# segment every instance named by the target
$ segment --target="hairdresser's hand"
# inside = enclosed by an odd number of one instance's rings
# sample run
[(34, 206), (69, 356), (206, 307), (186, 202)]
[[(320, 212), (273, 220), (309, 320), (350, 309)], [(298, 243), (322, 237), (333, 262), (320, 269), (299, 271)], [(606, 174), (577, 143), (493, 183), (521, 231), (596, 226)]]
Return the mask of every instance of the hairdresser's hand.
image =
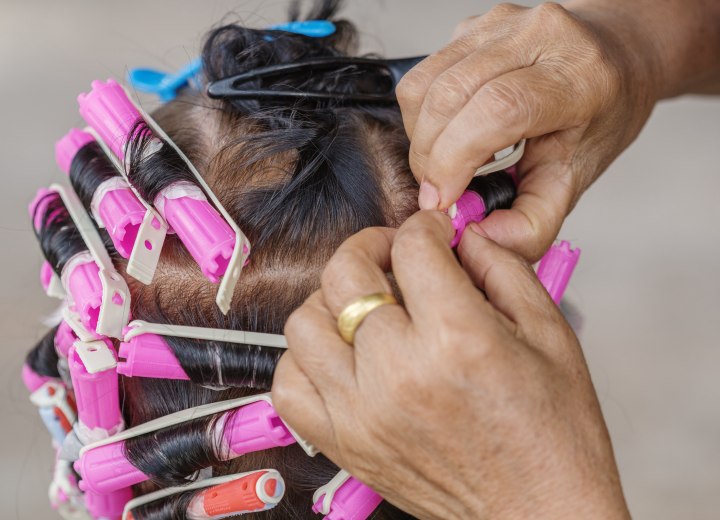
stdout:
[[(459, 247), (460, 265), (448, 245), (454, 233), (448, 218), (441, 213), (423, 211), (410, 218), (398, 231), (381, 228), (365, 229), (345, 242), (330, 261), (322, 277), (322, 288), (290, 317), (285, 330), (290, 348), (277, 367), (273, 389), (274, 402), (281, 416), (328, 457), (401, 508), (423, 519), (628, 518), (608, 435), (578, 341), (527, 263), (487, 238), (473, 225), (466, 231)], [(392, 290), (385, 273), (392, 269), (405, 305), (385, 305), (372, 312), (357, 329), (354, 348), (339, 338), (336, 321), (340, 311), (360, 296)]]
[(637, 35), (639, 29), (609, 6), (599, 14), (576, 14), (556, 4), (544, 4), (533, 9), (503, 3), (485, 15), (466, 20), (456, 30), (452, 43), (411, 70), (396, 88), (407, 133), (411, 139), (410, 164), (416, 178), (421, 182), (420, 209), (445, 209), (459, 197), (477, 169), (498, 151), (528, 137), (526, 152), (519, 166), (520, 179), (519, 195), (511, 210), (497, 211), (481, 225), (488, 236), (530, 260), (537, 260), (554, 240), (564, 220), (581, 195), (635, 137), (650, 114), (658, 94), (650, 72), (653, 55), (644, 40)]

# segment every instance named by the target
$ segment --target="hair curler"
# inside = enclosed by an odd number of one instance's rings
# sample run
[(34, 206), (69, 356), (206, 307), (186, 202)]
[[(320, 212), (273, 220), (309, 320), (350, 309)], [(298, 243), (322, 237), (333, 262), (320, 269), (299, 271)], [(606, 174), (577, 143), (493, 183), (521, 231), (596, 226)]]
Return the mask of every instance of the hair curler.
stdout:
[(567, 286), (579, 259), (581, 252), (579, 248), (572, 249), (569, 241), (562, 241), (558, 244), (554, 244), (546, 253), (540, 261), (537, 271), (537, 276), (556, 304), (560, 303)]
[(486, 208), (485, 204), (481, 196), (477, 193), (467, 189), (461, 196), (448, 210), (448, 215), (450, 216), (452, 225), (456, 232), (451, 243), (451, 247), (456, 247), (459, 243), (466, 227), (473, 222), (480, 222), (485, 218)]
[(47, 296), (60, 299), (62, 300), (66, 298), (66, 295), (59, 278), (48, 261), (44, 260), (41, 267), (40, 278), (42, 287)]
[[(60, 277), (68, 299), (68, 303), (71, 309), (78, 314), (83, 325), (90, 331), (96, 331), (101, 304), (103, 291), (99, 273), (99, 269), (89, 251), (85, 250), (72, 257), (64, 266)], [(47, 189), (41, 188), (29, 206), (29, 213), (36, 231), (40, 230), (49, 205), (54, 198), (61, 195)], [(64, 208), (56, 211), (68, 211)]]
[(110, 341), (106, 339), (89, 342), (76, 342), (69, 350), (68, 360), (78, 412), (78, 422), (75, 430), (82, 444), (89, 444), (109, 437), (119, 432), (124, 425), (120, 407), (116, 357)]
[(365, 520), (369, 518), (382, 501), (382, 497), (367, 486), (350, 475), (342, 469), (330, 482), (316, 491), (313, 497), (313, 505), (312, 510), (316, 513), (323, 514), (327, 520)]
[[(289, 445), (297, 441), (279, 417), (271, 404), (264, 400), (260, 400), (223, 414), (217, 422), (214, 432), (217, 443), (220, 447), (218, 455), (221, 460), (229, 460), (251, 452)], [(107, 493), (145, 481), (150, 478), (130, 463), (124, 454), (124, 439), (107, 444), (102, 444), (95, 447), (89, 446), (75, 463), (74, 467), (82, 477), (80, 488), (84, 491), (99, 493)]]
[(189, 520), (218, 520), (237, 515), (254, 512), (259, 512), (274, 508), (280, 501), (284, 494), (284, 482), (280, 474), (274, 470), (261, 470), (235, 480), (207, 488), (202, 491), (192, 498), (187, 508), (186, 515)]
[[(200, 267), (204, 275), (213, 283), (217, 283), (226, 270), (235, 245), (235, 234), (230, 226), (210, 203), (204, 193), (198, 186), (184, 182), (176, 182), (163, 189), (152, 203), (178, 236)], [(92, 81), (91, 91), (78, 97), (81, 115), (122, 162), (126, 161), (127, 146), (136, 124), (143, 119), (141, 115), (122, 87), (112, 78), (106, 82)], [(162, 146), (169, 146), (163, 142)]]
[(150, 333), (146, 333), (132, 337), (129, 341), (120, 343), (118, 354), (120, 359), (117, 368), (119, 374), (129, 377), (139, 377), (188, 380), (190, 379), (182, 367), (169, 346), (162, 336)]
[[(115, 176), (108, 178), (99, 185), (93, 195), (90, 210), (99, 227), (105, 227), (118, 253), (125, 258), (129, 258), (136, 240), (140, 226), (146, 213), (145, 208), (132, 191), (126, 180), (119, 173)], [(77, 129), (73, 129), (56, 143), (55, 150), (56, 160), (60, 169), (69, 175), (72, 161), (79, 151), (88, 144), (94, 141), (94, 137), (87, 132)], [(101, 160), (110, 160), (103, 156)]]
[(69, 324), (64, 319), (59, 325), (55, 334), (54, 343), (56, 352), (60, 358), (67, 359), (69, 354), (70, 349), (77, 340), (77, 336)]
[(25, 364), (22, 375), (24, 382), (31, 392), (30, 401), (38, 407), (41, 418), (57, 446), (61, 446), (66, 436), (71, 430), (76, 418), (76, 411), (75, 404), (63, 383), (58, 380), (37, 375)]
[(84, 493), (86, 507), (92, 518), (100, 520), (121, 520), (125, 505), (133, 498), (133, 493), (131, 488), (127, 487), (107, 494), (100, 494), (89, 491)]

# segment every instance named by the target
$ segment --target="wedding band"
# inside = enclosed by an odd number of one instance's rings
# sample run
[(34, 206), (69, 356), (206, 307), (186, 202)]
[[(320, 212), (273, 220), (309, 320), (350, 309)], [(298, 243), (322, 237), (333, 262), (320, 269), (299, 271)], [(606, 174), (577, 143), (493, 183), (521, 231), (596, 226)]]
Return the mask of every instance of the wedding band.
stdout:
[(388, 293), (376, 293), (359, 298), (345, 307), (338, 317), (337, 322), (338, 331), (343, 340), (352, 345), (355, 333), (365, 318), (374, 310), (382, 305), (398, 303), (394, 296)]

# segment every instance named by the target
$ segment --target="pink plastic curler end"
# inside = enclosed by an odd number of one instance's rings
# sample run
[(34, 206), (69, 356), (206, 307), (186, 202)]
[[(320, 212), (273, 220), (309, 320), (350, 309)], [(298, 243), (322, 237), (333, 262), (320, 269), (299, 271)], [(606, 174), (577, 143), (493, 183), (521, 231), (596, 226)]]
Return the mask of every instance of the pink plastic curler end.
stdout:
[(37, 192), (35, 197), (30, 203), (28, 207), (29, 216), (33, 220), (33, 224), (35, 231), (40, 229), (48, 206), (53, 199), (54, 192), (45, 188), (40, 188)]
[(208, 201), (183, 196), (178, 198), (165, 198), (162, 204), (164, 216), (172, 228), (200, 267), (203, 274), (213, 283), (218, 283), (221, 276), (225, 274), (235, 243), (235, 233), (222, 217)]
[(69, 175), (72, 161), (79, 150), (89, 143), (94, 141), (94, 137), (90, 133), (74, 128), (55, 143), (55, 156), (57, 164), (63, 172)]
[[(324, 517), (327, 520), (364, 520), (371, 516), (372, 514), (382, 501), (382, 497), (361, 482), (351, 477), (336, 490), (330, 508), (330, 513)], [(313, 506), (312, 510), (316, 513), (321, 513), (323, 502), (325, 496), (323, 493)]]
[(42, 376), (33, 371), (31, 367), (27, 364), (23, 364), (21, 375), (23, 382), (30, 393), (32, 393), (39, 389), (42, 385), (49, 381), (53, 379), (53, 378), (46, 376)]
[(85, 495), (85, 504), (88, 511), (94, 519), (111, 520), (120, 520), (125, 506), (133, 497), (132, 489), (128, 488), (123, 488), (108, 494), (99, 494), (88, 491)]
[(42, 287), (45, 292), (47, 292), (53, 277), (55, 274), (52, 267), (48, 261), (44, 261), (41, 267), (40, 278)]
[(560, 303), (581, 254), (581, 250), (577, 248), (573, 250), (569, 242), (562, 241), (558, 244), (553, 245), (543, 257), (540, 262), (537, 272), (538, 277), (556, 304)]
[(78, 339), (71, 327), (66, 321), (62, 321), (58, 327), (55, 336), (54, 342), (56, 351), (61, 358), (68, 358), (70, 349), (77, 339)]
[(470, 223), (482, 221), (485, 217), (486, 208), (482, 197), (473, 191), (467, 190), (461, 196), (448, 213), (451, 218), (452, 225), (456, 233), (451, 243), (451, 247), (456, 247), (459, 243), (465, 229)]
[(135, 124), (140, 120), (141, 116), (126, 94), (122, 86), (112, 79), (103, 82), (98, 80), (91, 82), (91, 92), (84, 94), (80, 94), (78, 98), (79, 110), (82, 117), (98, 134), (107, 145), (123, 162), (124, 158), (124, 147), (128, 140), (128, 135), (132, 130)]
[(124, 442), (120, 441), (110, 444), (103, 445), (86, 451), (74, 464), (74, 468), (82, 477), (79, 486), (82, 491), (103, 494), (111, 493), (147, 480), (147, 476), (131, 464), (124, 455)]
[(147, 210), (138, 199), (129, 187), (121, 188), (106, 192), (101, 198), (97, 208), (100, 217), (113, 242), (114, 247), (122, 257), (129, 258), (135, 244), (140, 226)]
[(248, 453), (282, 446), (286, 446), (296, 442), (296, 440), (282, 421), (271, 404), (265, 401), (259, 401), (248, 405), (228, 414), (224, 429), (223, 439), (229, 454), (229, 458), (237, 457)]
[(63, 272), (63, 278), (66, 278), (66, 283), (67, 289), (71, 296), (72, 301), (71, 310), (75, 311), (80, 317), (81, 322), (89, 331), (94, 332), (96, 331), (102, 300), (103, 289), (99, 274), (99, 268), (93, 260), (88, 261), (71, 265), (66, 265), (65, 269), (70, 268), (71, 270), (66, 276)]
[(129, 342), (121, 342), (118, 353), (121, 360), (118, 364), (117, 370), (119, 374), (129, 377), (142, 377), (166, 379), (189, 380), (189, 378), (178, 361), (173, 352), (162, 337), (156, 334), (146, 333), (131, 338)]

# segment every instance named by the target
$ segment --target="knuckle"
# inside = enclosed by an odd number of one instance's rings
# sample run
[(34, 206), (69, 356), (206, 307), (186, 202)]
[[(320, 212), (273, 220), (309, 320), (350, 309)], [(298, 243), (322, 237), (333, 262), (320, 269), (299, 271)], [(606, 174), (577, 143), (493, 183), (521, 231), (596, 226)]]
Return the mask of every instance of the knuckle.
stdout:
[(574, 21), (572, 16), (567, 9), (558, 3), (554, 2), (544, 2), (532, 10), (533, 19), (538, 24), (549, 24), (547, 23), (565, 25)]
[(515, 4), (509, 3), (501, 3), (496, 5), (488, 12), (487, 16), (496, 19), (503, 19), (513, 15), (522, 10), (522, 7)]
[(443, 121), (448, 119), (456, 108), (462, 104), (465, 97), (467, 89), (457, 77), (449, 73), (445, 73), (428, 89), (427, 94), (424, 100), (422, 110), (434, 119)]
[(311, 322), (311, 315), (312, 313), (307, 304), (303, 304), (290, 315), (286, 321), (284, 331), (290, 342), (295, 339), (301, 339), (307, 336), (308, 329)]
[(427, 76), (427, 74), (416, 67), (407, 72), (400, 80), (396, 87), (396, 96), (399, 103), (402, 107), (414, 105), (419, 105), (422, 101), (427, 90), (430, 84), (430, 80)]
[(472, 29), (477, 23), (479, 17), (475, 16), (470, 16), (460, 22), (456, 27), (453, 33), (457, 35), (462, 35), (466, 33)]

